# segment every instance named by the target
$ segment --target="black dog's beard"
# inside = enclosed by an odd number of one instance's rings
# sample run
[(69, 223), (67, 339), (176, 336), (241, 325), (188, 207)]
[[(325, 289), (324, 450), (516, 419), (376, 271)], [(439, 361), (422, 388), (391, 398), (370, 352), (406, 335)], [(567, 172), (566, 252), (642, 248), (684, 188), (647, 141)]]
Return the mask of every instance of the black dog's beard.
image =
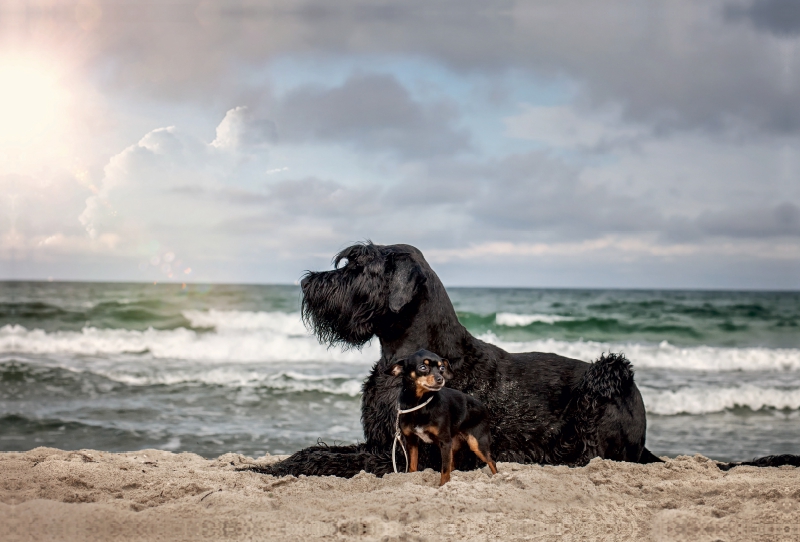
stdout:
[(328, 272), (308, 273), (304, 280), (302, 306), (302, 316), (305, 323), (321, 341), (332, 346), (338, 343), (354, 347), (359, 347), (365, 344), (374, 334), (373, 320), (383, 313), (385, 304), (384, 279), (382, 275), (360, 272), (354, 273), (343, 269)]

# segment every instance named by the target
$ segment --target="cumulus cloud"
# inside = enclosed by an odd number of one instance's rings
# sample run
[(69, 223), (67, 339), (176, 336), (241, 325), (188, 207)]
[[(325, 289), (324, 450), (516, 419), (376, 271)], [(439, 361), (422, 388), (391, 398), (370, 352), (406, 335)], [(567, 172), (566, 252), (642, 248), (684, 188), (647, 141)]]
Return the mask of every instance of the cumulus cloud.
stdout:
[(239, 148), (257, 146), (263, 146), (277, 141), (277, 134), (275, 123), (267, 119), (260, 119), (254, 116), (246, 106), (238, 106), (228, 111), (220, 124), (216, 127), (216, 138), (211, 142), (211, 146), (223, 149)]

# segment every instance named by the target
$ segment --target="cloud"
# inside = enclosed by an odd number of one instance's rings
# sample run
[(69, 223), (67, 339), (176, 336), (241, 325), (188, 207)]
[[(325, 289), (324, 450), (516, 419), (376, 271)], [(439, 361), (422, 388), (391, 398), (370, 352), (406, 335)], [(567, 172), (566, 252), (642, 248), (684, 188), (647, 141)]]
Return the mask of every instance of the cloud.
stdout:
[(76, 19), (74, 5), (64, 2), (20, 12), (31, 31), (16, 38), (25, 49), (58, 49), (58, 66), (88, 84), (69, 87), (71, 95), (104, 107), (60, 141), (35, 151), (14, 183), (14, 224), (3, 231), (5, 246), (40, 254), (62, 247), (103, 247), (109, 255), (148, 259), (168, 249), (184, 258), (216, 259), (238, 274), (243, 261), (274, 264), (271, 254), (326, 254), (352, 241), (412, 242), (426, 249), (470, 252), (469, 247), (496, 247), (484, 254), (501, 270), (512, 253), (530, 264), (546, 258), (586, 269), (577, 259), (598, 257), (699, 262), (707, 247), (737, 245), (748, 249), (716, 252), (706, 269), (758, 268), (760, 260), (775, 262), (774, 246), (797, 246), (799, 209), (800, 65), (793, 7), (778, 0), (700, 2), (655, 0), (643, 8), (624, 0), (501, 3), (343, 0), (334, 6), (321, 0), (186, 4), (149, 1), (132, 4), (98, 0), (97, 9)]
[(277, 141), (277, 134), (275, 123), (267, 119), (256, 118), (246, 106), (238, 106), (228, 111), (220, 124), (216, 127), (216, 138), (211, 142), (211, 146), (222, 149), (241, 148), (266, 145)]
[(594, 238), (608, 232), (637, 232), (658, 230), (661, 226), (661, 217), (658, 211), (645, 203), (612, 191), (601, 185), (593, 185), (581, 180), (581, 168), (543, 151), (531, 151), (471, 164), (441, 164), (422, 175), (415, 171), (412, 178), (392, 188), (387, 199), (410, 207), (431, 206), (447, 206), (451, 212), (465, 214), (472, 222), (470, 230), (475, 239), (498, 238), (556, 239)]
[[(210, 231), (213, 222), (231, 211), (225, 199), (206, 197), (225, 190), (232, 175), (242, 174), (243, 169), (235, 154), (203, 141), (174, 127), (165, 127), (149, 132), (137, 142), (112, 157), (104, 168), (103, 177), (95, 194), (86, 199), (85, 206), (78, 219), (92, 239), (111, 233), (119, 237), (119, 251), (128, 255), (142, 254), (143, 247), (154, 240), (161, 245), (194, 249), (198, 240)], [(244, 165), (244, 169), (262, 169), (263, 163), (256, 161)], [(218, 245), (224, 248), (224, 243), (212, 236), (206, 239), (210, 246)], [(231, 119), (227, 115), (220, 125), (224, 125)]]
[[(248, 2), (238, 5), (144, 2), (129, 4), (108, 0), (96, 2), (103, 19), (89, 31), (75, 22), (75, 12), (69, 5), (33, 10), (25, 15), (37, 41), (56, 40), (52, 32), (35, 32), (61, 20), (62, 36), (75, 35), (68, 43), (97, 75), (108, 92), (132, 92), (174, 102), (226, 106), (263, 85), (263, 79), (251, 76), (277, 59), (298, 56), (325, 58), (386, 56), (423, 58), (454, 72), (496, 80), (510, 73), (522, 73), (536, 79), (570, 80), (588, 106), (619, 105), (626, 118), (668, 129), (702, 129), (725, 133), (743, 122), (751, 135), (800, 132), (800, 95), (797, 91), (800, 57), (787, 48), (776, 47), (773, 35), (790, 38), (798, 33), (797, 3), (790, 0), (763, 0), (733, 4), (728, 0), (705, 2), (656, 0), (638, 8), (626, 0), (606, 0), (589, 4), (575, 0), (563, 0), (556, 5), (508, 0), (489, 4), (470, 1), (412, 2), (343, 0), (333, 7), (325, 0), (278, 0), (265, 4)], [(326, 133), (328, 124), (305, 126)], [(766, 32), (753, 33), (743, 20)], [(77, 39), (88, 31), (92, 39)], [(232, 79), (243, 81), (242, 85), (230, 85)], [(336, 113), (322, 110), (326, 118)]]
[(754, 208), (734, 209), (713, 213), (703, 213), (696, 221), (697, 225), (703, 232), (713, 235), (721, 235), (729, 237), (750, 237), (759, 238), (782, 237), (800, 237), (800, 207), (791, 203), (784, 203), (768, 208)]
[(365, 151), (388, 151), (407, 158), (415, 158), (449, 154), (469, 149), (469, 133), (457, 127), (458, 113), (454, 104), (444, 101), (422, 103), (413, 99), (408, 90), (391, 75), (362, 73), (350, 76), (341, 86), (328, 88), (317, 85), (298, 88), (287, 93), (274, 107), (282, 141), (293, 142), (317, 141), (338, 144), (349, 144)]
[(508, 137), (532, 140), (553, 147), (574, 150), (601, 151), (624, 145), (632, 145), (651, 134), (647, 126), (640, 126), (623, 122), (621, 111), (617, 108), (595, 111), (580, 111), (572, 106), (533, 106), (529, 104), (521, 104), (522, 113), (504, 118)]
[(793, 0), (755, 0), (748, 6), (736, 4), (727, 6), (725, 13), (732, 21), (747, 20), (756, 28), (773, 34), (777, 36), (790, 38), (800, 34), (800, 4)]

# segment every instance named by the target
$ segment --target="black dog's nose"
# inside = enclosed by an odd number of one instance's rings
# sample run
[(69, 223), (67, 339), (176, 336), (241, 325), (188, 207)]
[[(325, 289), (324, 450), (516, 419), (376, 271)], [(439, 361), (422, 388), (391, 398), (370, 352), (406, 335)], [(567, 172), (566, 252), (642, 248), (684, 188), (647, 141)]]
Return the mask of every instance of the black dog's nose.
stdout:
[(300, 282), (301, 290), (304, 292), (308, 284), (309, 278), (310, 277), (304, 277)]
[(443, 383), (444, 380), (441, 374), (437, 374), (435, 373), (434, 375), (435, 381), (438, 385), (439, 384)]

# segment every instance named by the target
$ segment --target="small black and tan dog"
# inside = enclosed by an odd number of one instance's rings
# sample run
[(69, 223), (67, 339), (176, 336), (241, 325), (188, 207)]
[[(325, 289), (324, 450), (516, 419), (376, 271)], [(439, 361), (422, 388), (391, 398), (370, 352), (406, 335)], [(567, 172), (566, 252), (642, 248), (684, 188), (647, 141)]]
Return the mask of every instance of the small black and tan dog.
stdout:
[(488, 411), (482, 403), (473, 397), (457, 390), (444, 387), (446, 380), (454, 377), (448, 361), (429, 351), (422, 349), (407, 358), (396, 361), (387, 369), (386, 374), (404, 377), (397, 409), (404, 411), (425, 404), (421, 408), (399, 415), (399, 427), (409, 451), (409, 471), (416, 472), (418, 468), (419, 441), (437, 444), (441, 452), (442, 465), (440, 486), (449, 481), (453, 465), (453, 454), (465, 443), (480, 460), (487, 463), (492, 473), (496, 475), (497, 469), (489, 451), (491, 442)]

